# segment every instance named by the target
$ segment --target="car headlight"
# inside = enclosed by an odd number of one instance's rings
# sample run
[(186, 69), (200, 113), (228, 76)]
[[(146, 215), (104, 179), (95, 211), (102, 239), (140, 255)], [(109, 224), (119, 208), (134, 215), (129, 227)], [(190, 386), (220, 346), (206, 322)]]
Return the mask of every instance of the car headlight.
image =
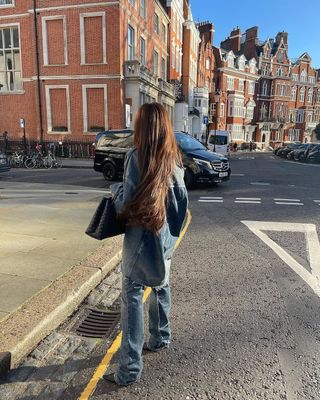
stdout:
[(212, 169), (212, 166), (210, 162), (200, 159), (194, 158), (193, 159), (198, 165), (206, 167), (210, 169)]

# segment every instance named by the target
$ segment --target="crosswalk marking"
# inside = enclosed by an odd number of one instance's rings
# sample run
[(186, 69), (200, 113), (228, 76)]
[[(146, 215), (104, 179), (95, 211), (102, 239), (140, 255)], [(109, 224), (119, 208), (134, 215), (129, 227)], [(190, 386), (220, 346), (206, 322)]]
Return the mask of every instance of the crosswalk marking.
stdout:
[(312, 200), (316, 203), (320, 203), (320, 200)]
[(213, 199), (200, 199), (197, 201), (201, 202), (210, 203), (221, 203), (225, 202), (223, 200)]
[(259, 200), (260, 202), (261, 198), (251, 198), (241, 197), (237, 197), (236, 200), (248, 200), (257, 201)]
[(210, 200), (215, 199), (223, 199), (223, 197), (200, 197), (200, 199), (212, 199)]
[[(224, 203), (226, 199), (226, 201), (232, 201), (236, 204), (260, 204), (265, 203), (263, 204), (269, 203), (277, 205), (290, 206), (303, 206), (306, 204), (302, 200), (298, 199), (283, 198), (263, 199), (259, 197), (237, 197), (233, 198), (227, 197), (225, 198), (221, 196), (202, 196), (198, 198), (198, 202), (205, 203)], [(307, 201), (311, 201), (316, 205), (320, 205), (320, 200), (316, 199)]]
[(281, 201), (296, 202), (300, 202), (300, 199), (290, 199), (278, 198), (274, 198), (274, 201)]
[(290, 202), (275, 202), (275, 204), (280, 205), (289, 205), (300, 206), (304, 205), (304, 203)]
[(244, 200), (236, 200), (233, 202), (240, 204), (261, 204), (261, 201)]

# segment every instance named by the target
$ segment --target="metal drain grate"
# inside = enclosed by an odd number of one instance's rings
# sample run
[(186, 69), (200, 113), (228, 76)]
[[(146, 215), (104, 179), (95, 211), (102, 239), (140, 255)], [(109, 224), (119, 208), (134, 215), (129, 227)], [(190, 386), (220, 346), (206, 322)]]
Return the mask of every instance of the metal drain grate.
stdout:
[(89, 313), (87, 315), (82, 321), (76, 330), (75, 330), (77, 334), (84, 337), (97, 338), (105, 338), (111, 334), (116, 325), (120, 319), (120, 312), (104, 311), (99, 310), (95, 309), (89, 309)]

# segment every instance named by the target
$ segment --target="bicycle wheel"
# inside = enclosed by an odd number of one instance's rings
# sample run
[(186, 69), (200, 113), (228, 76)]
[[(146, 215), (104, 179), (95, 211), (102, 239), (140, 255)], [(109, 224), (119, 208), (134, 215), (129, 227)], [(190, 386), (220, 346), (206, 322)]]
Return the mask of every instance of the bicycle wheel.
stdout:
[(62, 161), (59, 159), (55, 159), (55, 167), (58, 168), (62, 168)]
[(53, 160), (51, 158), (49, 159), (50, 158), (46, 158), (42, 161), (44, 161), (44, 165), (46, 169), (51, 169), (53, 166)]
[(25, 167), (29, 169), (29, 168), (33, 168), (35, 167), (35, 163), (33, 159), (34, 158), (29, 158), (27, 159), (26, 159), (25, 163)]

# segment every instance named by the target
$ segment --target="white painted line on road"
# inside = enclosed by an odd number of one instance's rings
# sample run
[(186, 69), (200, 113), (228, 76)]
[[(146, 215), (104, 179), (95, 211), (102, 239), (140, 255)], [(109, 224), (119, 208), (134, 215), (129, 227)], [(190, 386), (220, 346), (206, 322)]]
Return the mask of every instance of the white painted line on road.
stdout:
[(289, 184), (288, 187), (295, 187), (297, 185)]
[(302, 206), (305, 204), (301, 203), (293, 202), (295, 203), (291, 202), (275, 202), (275, 204), (280, 205), (289, 205)]
[(270, 185), (270, 183), (264, 182), (252, 182), (249, 184), (253, 185), (268, 186)]
[(251, 198), (237, 197), (236, 200), (254, 200), (252, 201), (257, 200), (259, 200), (260, 202), (261, 198)]
[(233, 173), (231, 174), (234, 178), (235, 176), (242, 177), (246, 175), (244, 174), (235, 174)]
[(238, 200), (233, 201), (236, 203), (243, 204), (261, 204), (261, 201), (252, 201)]
[(278, 198), (274, 198), (274, 201), (281, 201), (296, 202), (300, 202), (300, 199), (292, 199)]
[(312, 200), (316, 203), (320, 203), (320, 200)]
[(200, 197), (200, 199), (211, 199), (209, 200), (216, 199), (223, 199), (223, 197)]
[(211, 199), (212, 200), (208, 199), (199, 199), (198, 202), (202, 202), (213, 203), (221, 203), (225, 202), (223, 200)]
[[(320, 285), (319, 281), (320, 277), (320, 245), (316, 225), (312, 224), (293, 223), (281, 222), (249, 221), (240, 221), (245, 225), (266, 244), (311, 287), (314, 292), (320, 297)], [(300, 264), (280, 246), (262, 231), (293, 232), (300, 232), (305, 234), (306, 241), (307, 245), (308, 257), (311, 269), (311, 273)]]

